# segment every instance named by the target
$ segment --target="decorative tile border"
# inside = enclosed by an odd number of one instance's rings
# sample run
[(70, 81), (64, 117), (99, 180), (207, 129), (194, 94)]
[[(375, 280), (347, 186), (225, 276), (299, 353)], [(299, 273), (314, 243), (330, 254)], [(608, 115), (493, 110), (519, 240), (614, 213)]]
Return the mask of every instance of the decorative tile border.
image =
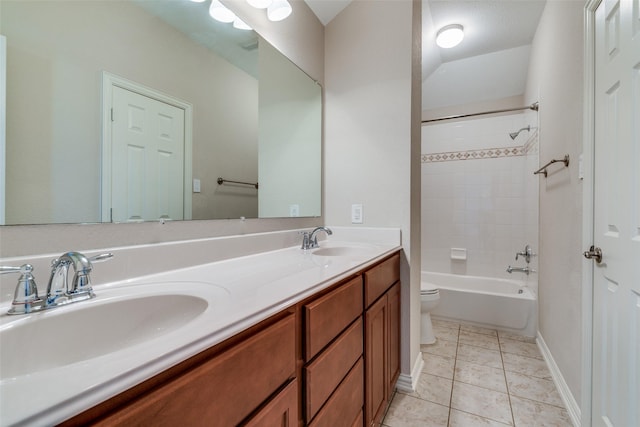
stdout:
[(472, 150), (452, 152), (434, 153), (422, 154), (421, 159), (421, 163), (441, 162), (448, 161), (467, 160), (491, 158), (522, 156), (526, 154), (524, 146), (520, 146), (516, 147), (490, 148), (488, 149)]

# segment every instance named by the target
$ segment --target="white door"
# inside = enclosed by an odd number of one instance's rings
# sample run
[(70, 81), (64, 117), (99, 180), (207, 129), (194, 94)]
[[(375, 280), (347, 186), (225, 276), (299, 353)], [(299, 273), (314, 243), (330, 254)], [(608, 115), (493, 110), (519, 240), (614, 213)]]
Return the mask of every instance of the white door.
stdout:
[(603, 0), (595, 12), (595, 77), (594, 246), (602, 249), (602, 262), (594, 263), (593, 280), (593, 329), (592, 426), (640, 427), (640, 0)]
[(185, 110), (119, 87), (114, 87), (112, 94), (112, 116), (111, 209), (111, 218), (113, 222), (150, 220), (159, 219), (183, 219), (184, 159)]

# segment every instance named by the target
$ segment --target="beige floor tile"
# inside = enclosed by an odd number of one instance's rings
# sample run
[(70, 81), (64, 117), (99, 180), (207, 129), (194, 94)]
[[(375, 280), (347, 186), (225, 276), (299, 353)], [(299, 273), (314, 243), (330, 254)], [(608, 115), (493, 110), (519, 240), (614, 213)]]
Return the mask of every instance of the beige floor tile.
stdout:
[(539, 378), (531, 377), (508, 371), (506, 373), (507, 384), (510, 395), (524, 398), (556, 406), (563, 407), (563, 403), (553, 381)]
[(536, 343), (530, 343), (519, 341), (506, 339), (502, 339), (500, 342), (500, 347), (502, 352), (511, 353), (534, 358), (543, 359), (542, 355), (539, 350)]
[(521, 335), (520, 335), (513, 333), (501, 331), (498, 331), (498, 336), (500, 340), (506, 339), (510, 340), (521, 341), (531, 343), (536, 343), (536, 338), (534, 337), (528, 337)]
[(437, 339), (443, 339), (449, 341), (457, 342), (458, 338), (459, 331), (457, 328), (453, 328), (437, 325), (439, 326), (433, 325), (433, 332)]
[(484, 334), (461, 330), (459, 334), (459, 338), (458, 342), (462, 344), (472, 345), (489, 349), (499, 351), (500, 349), (497, 336), (495, 336)]
[(529, 427), (533, 426), (556, 427), (572, 427), (573, 425), (569, 416), (565, 409), (533, 401), (512, 396), (511, 401), (515, 423), (516, 427)]
[(464, 383), (454, 381), (452, 397), (451, 408), (455, 409), (507, 424), (512, 426), (513, 424), (508, 394), (494, 391)]
[(446, 357), (455, 358), (457, 350), (457, 342), (442, 340), (438, 339), (435, 344), (421, 345), (421, 351), (424, 353), (434, 354)]
[(453, 409), (450, 414), (449, 427), (501, 427), (509, 425), (492, 420), (475, 415)]
[(540, 359), (523, 356), (511, 353), (502, 353), (504, 368), (507, 371), (514, 372), (525, 375), (546, 379), (552, 379), (551, 374), (544, 360)]
[(455, 359), (447, 357), (440, 356), (435, 354), (423, 353), (424, 366), (423, 367), (422, 372), (450, 379), (453, 379), (454, 373)]
[(383, 421), (383, 425), (391, 427), (423, 427), (427, 426), (440, 427), (447, 427), (449, 409), (445, 406), (440, 405), (397, 392)]
[(477, 333), (487, 335), (497, 336), (497, 331), (493, 329), (490, 329), (476, 326), (472, 325), (467, 325), (463, 324), (460, 326), (460, 330), (463, 331)]
[(502, 368), (502, 359), (499, 351), (492, 350), (480, 347), (463, 344), (458, 344), (457, 359), (488, 366), (496, 368)]
[(462, 360), (457, 360), (455, 367), (455, 381), (462, 382), (504, 393), (507, 393), (507, 389), (504, 371), (501, 369), (473, 363)]
[(460, 330), (460, 324), (456, 322), (451, 321), (437, 318), (432, 316), (432, 322), (433, 326), (445, 327), (447, 328), (456, 329)]
[(452, 384), (453, 380), (424, 373), (420, 377), (416, 387), (416, 391), (412, 393), (407, 393), (411, 396), (442, 405), (449, 407), (450, 403)]

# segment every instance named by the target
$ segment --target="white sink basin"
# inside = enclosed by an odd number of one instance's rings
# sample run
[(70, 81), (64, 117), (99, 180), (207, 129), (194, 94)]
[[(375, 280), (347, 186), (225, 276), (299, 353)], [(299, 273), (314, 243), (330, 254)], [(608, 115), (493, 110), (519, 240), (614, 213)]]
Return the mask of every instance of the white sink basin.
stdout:
[(350, 257), (368, 255), (374, 252), (373, 248), (366, 246), (353, 246), (336, 246), (322, 247), (317, 249), (312, 252), (312, 255), (326, 257)]
[(0, 381), (25, 375), (62, 367), (126, 349), (165, 335), (188, 324), (206, 311), (211, 302), (194, 292), (180, 293), (183, 283), (171, 286), (160, 286), (161, 294), (153, 293), (154, 287), (145, 286), (132, 286), (133, 292), (126, 287), (104, 291), (95, 298), (31, 315), (6, 317), (0, 330)]

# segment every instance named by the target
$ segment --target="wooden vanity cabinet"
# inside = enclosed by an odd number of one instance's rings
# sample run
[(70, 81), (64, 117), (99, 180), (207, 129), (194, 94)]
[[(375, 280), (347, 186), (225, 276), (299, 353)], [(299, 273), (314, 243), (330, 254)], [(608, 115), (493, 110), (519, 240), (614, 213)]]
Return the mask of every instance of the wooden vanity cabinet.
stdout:
[(380, 421), (392, 396), (394, 386), (399, 374), (400, 305), (399, 255), (395, 255), (364, 273), (365, 298), (367, 305), (365, 316), (365, 425), (369, 426)]
[(370, 426), (380, 420), (390, 400), (399, 371), (400, 311), (399, 252), (368, 268), (314, 295), (211, 348), (104, 402), (64, 422), (65, 426), (93, 425), (104, 426), (252, 426)]

